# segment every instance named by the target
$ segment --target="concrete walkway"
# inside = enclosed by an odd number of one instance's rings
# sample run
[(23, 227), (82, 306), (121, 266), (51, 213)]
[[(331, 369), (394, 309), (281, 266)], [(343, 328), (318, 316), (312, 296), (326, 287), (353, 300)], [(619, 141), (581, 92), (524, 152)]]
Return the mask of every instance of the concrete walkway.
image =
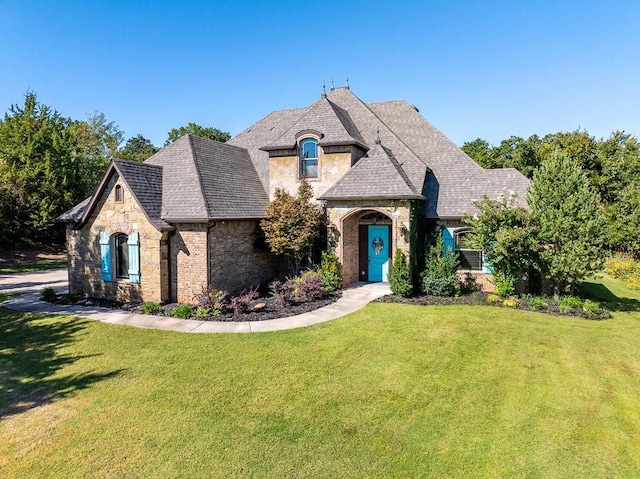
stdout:
[(67, 291), (67, 271), (63, 269), (31, 273), (11, 274), (0, 274), (0, 293), (23, 293), (3, 302), (2, 305), (13, 310), (53, 314), (71, 315), (101, 321), (106, 323), (127, 325), (137, 327), (196, 333), (241, 333), (275, 331), (303, 327), (332, 320), (353, 312), (363, 307), (372, 300), (390, 293), (388, 283), (358, 283), (343, 291), (342, 297), (334, 303), (314, 311), (290, 317), (261, 321), (248, 321), (238, 322), (187, 320), (168, 317), (128, 313), (122, 311), (99, 307), (92, 307), (73, 305), (56, 305), (38, 300), (40, 292), (43, 288), (50, 286), (60, 293)]

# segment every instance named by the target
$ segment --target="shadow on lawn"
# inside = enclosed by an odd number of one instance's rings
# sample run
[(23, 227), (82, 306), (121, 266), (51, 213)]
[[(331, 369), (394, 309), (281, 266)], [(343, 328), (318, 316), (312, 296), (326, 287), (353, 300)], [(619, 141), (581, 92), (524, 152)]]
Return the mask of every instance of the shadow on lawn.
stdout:
[(640, 311), (640, 301), (635, 299), (629, 298), (619, 297), (616, 295), (604, 285), (596, 282), (585, 281), (579, 284), (579, 289), (585, 293), (590, 297), (594, 298), (603, 302), (606, 307), (611, 311), (615, 311), (636, 312)]
[(76, 340), (74, 335), (85, 328), (86, 320), (76, 318), (50, 322), (37, 321), (44, 316), (0, 309), (0, 419), (10, 416), (73, 394), (98, 382), (119, 374), (123, 370), (117, 370), (107, 373), (98, 373), (84, 372), (76, 374), (58, 375), (61, 369), (89, 356), (63, 354), (58, 350)]

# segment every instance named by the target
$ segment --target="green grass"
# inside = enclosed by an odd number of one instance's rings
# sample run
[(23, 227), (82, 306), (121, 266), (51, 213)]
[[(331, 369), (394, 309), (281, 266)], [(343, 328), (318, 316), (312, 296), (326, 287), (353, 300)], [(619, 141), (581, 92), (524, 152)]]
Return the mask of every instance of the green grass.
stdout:
[(53, 269), (64, 268), (68, 265), (66, 260), (55, 261), (49, 260), (38, 260), (38, 261), (26, 264), (21, 264), (9, 267), (0, 268), (0, 273), (4, 274), (13, 273), (18, 273), (38, 271)]
[(328, 477), (541, 477), (640, 477), (640, 316), (634, 312), (616, 312), (612, 320), (592, 321), (480, 306), (415, 306), (391, 304), (373, 304), (347, 317), (309, 328), (265, 334), (197, 335), (131, 328), (66, 317), (48, 317), (0, 310), (0, 478)]

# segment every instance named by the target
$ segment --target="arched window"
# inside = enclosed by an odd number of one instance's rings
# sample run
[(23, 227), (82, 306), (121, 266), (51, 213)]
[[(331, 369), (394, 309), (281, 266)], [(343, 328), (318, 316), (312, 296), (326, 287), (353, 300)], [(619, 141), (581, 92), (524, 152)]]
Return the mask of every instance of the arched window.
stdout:
[(122, 186), (120, 185), (116, 185), (115, 188), (115, 201), (118, 202), (123, 202), (123, 195)]
[(121, 279), (129, 279), (129, 255), (128, 236), (124, 234), (117, 234), (114, 238), (115, 264), (116, 278)]
[(306, 138), (301, 140), (299, 145), (300, 155), (300, 173), (303, 178), (318, 178), (318, 141), (313, 138)]

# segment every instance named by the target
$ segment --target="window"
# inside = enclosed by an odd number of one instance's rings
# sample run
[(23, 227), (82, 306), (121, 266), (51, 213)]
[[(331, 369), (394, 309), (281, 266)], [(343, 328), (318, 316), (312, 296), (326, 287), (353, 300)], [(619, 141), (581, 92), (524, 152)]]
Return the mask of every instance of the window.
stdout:
[(307, 178), (318, 178), (318, 141), (313, 138), (305, 138), (300, 143), (300, 172), (302, 177)]
[(140, 284), (140, 235), (138, 231), (133, 231), (128, 235), (121, 233), (117, 233), (111, 236), (105, 231), (100, 231), (99, 237), (100, 249), (100, 266), (101, 276), (103, 281), (123, 280), (129, 279), (130, 283), (136, 284)]
[(116, 185), (115, 188), (115, 201), (118, 202), (123, 202), (123, 195), (122, 186), (120, 185)]
[(459, 255), (461, 269), (473, 270), (477, 271), (482, 270), (482, 252), (471, 248), (467, 243), (467, 237), (470, 232), (470, 229), (463, 229), (455, 232), (455, 250)]
[(129, 257), (128, 236), (123, 234), (118, 234), (114, 237), (115, 255), (115, 264), (116, 278), (121, 279), (129, 279)]

